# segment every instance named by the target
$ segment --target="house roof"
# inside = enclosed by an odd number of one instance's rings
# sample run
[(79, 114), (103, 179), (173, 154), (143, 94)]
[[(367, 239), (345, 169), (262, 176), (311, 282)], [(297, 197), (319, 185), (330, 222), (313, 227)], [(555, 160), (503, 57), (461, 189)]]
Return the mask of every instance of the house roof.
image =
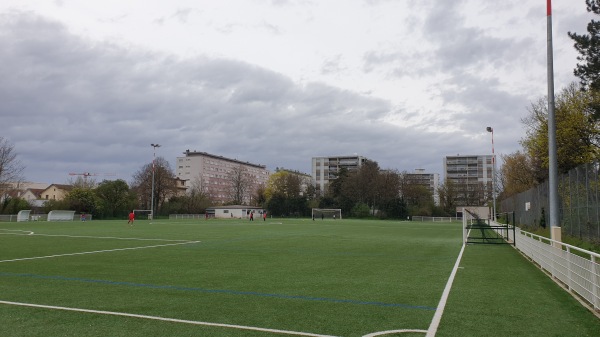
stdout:
[(239, 205), (230, 205), (226, 206), (217, 206), (206, 208), (209, 209), (262, 209), (262, 207), (251, 206)]
[(67, 191), (69, 191), (73, 189), (73, 187), (72, 185), (60, 184), (52, 184), (45, 189), (41, 191), (45, 191), (49, 189), (54, 186), (54, 187)]

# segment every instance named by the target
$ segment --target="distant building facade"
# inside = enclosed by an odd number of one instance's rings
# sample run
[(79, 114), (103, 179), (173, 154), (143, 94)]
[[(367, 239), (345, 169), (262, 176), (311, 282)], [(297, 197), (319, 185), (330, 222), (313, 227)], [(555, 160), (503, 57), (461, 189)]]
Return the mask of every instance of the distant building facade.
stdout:
[(493, 164), (492, 159), (492, 155), (458, 155), (454, 156), (446, 156), (444, 159), (444, 167), (445, 181), (450, 182), (454, 189), (453, 193), (455, 206), (485, 206), (492, 198)]
[(248, 181), (248, 190), (242, 201), (245, 204), (251, 204), (251, 198), (259, 187), (266, 184), (269, 178), (270, 173), (264, 165), (254, 164), (203, 152), (190, 151), (188, 150), (183, 153), (185, 157), (177, 157), (176, 177), (181, 180), (185, 181), (184, 185), (188, 190), (194, 186), (200, 188), (209, 195), (213, 202), (217, 204), (222, 204), (232, 201), (232, 179), (231, 175), (237, 170), (241, 170)]
[(311, 173), (312, 179), (317, 195), (323, 196), (327, 191), (330, 181), (335, 180), (339, 172), (343, 167), (349, 171), (354, 171), (361, 167), (368, 159), (362, 156), (356, 155), (352, 155), (348, 156), (312, 157)]
[(52, 184), (46, 188), (41, 191), (40, 194), (41, 199), (46, 200), (63, 200), (69, 192), (73, 189), (73, 185), (56, 184)]
[(405, 179), (412, 184), (420, 185), (426, 187), (433, 197), (435, 205), (439, 205), (440, 203), (438, 190), (439, 184), (439, 173), (428, 173), (423, 169), (415, 169), (414, 173), (405, 173), (404, 176)]

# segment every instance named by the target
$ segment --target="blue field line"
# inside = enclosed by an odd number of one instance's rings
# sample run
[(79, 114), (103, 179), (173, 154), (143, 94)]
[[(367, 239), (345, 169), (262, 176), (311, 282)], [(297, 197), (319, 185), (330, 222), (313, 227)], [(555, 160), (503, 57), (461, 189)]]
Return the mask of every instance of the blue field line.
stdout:
[(390, 303), (371, 301), (362, 301), (356, 300), (312, 297), (296, 295), (290, 295), (274, 294), (255, 292), (218, 289), (208, 289), (167, 285), (158, 285), (106, 280), (100, 280), (59, 276), (53, 276), (32, 274), (0, 272), (0, 276), (7, 277), (23, 277), (39, 279), (44, 279), (64, 281), (74, 281), (88, 283), (92, 283), (123, 286), (158, 289), (212, 293), (266, 297), (282, 299), (294, 299), (310, 301), (315, 301), (337, 303), (360, 305), (367, 305), (383, 307), (391, 307), (435, 311), (437, 307), (410, 305), (406, 304)]

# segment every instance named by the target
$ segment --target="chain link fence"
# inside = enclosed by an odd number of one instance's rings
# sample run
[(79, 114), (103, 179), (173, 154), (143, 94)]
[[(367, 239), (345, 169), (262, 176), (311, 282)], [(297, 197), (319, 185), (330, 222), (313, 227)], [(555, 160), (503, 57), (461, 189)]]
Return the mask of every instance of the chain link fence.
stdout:
[[(600, 161), (579, 166), (558, 178), (559, 195), (559, 222), (562, 232), (571, 236), (594, 242), (600, 242)], [(549, 194), (548, 181), (512, 197), (502, 200), (501, 205), (502, 212), (515, 212), (516, 221), (518, 225), (527, 228), (545, 227), (549, 222), (548, 208), (549, 202)]]

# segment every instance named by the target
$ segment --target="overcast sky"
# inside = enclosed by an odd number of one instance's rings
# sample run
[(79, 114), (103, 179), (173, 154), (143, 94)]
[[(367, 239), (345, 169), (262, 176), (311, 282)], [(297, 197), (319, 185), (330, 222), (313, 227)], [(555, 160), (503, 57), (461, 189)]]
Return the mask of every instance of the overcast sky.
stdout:
[[(263, 165), (273, 172), (278, 166), (310, 173), (311, 157), (358, 154), (378, 162), (381, 168), (410, 172), (419, 167), (442, 176), (444, 155), (491, 154), (491, 135), (485, 127), (493, 126), (496, 155), (515, 153), (524, 134), (521, 119), (527, 115), (529, 104), (547, 95), (546, 50), (546, 0), (514, 0), (492, 1), (470, 0), (140, 0), (136, 1), (4, 0), (0, 4), (0, 135), (11, 141), (24, 167), (27, 181), (65, 184), (72, 173), (98, 173), (97, 180), (120, 178), (130, 182), (134, 173), (153, 160), (153, 143), (161, 144), (155, 155), (166, 158), (175, 172), (175, 161), (187, 148)], [(566, 32), (584, 33), (592, 16), (586, 12), (584, 0), (553, 0), (553, 15), (555, 86), (557, 92), (573, 81), (577, 54)]]

